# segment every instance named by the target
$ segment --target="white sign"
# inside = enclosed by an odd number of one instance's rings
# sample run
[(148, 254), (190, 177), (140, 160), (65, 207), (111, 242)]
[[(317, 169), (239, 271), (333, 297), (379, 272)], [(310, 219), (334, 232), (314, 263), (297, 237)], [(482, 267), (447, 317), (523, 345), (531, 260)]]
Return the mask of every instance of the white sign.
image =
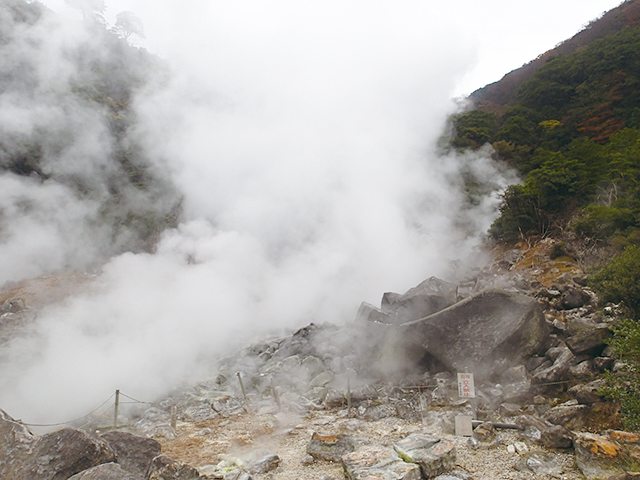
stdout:
[(475, 398), (475, 391), (473, 373), (457, 373), (458, 383), (458, 391), (459, 397), (464, 398)]

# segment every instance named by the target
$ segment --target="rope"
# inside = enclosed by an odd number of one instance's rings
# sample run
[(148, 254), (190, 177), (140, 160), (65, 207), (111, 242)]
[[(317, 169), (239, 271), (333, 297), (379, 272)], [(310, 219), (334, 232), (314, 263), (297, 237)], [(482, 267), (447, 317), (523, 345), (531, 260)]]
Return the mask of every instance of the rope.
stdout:
[(120, 395), (127, 398), (131, 400), (133, 400), (133, 402), (120, 402), (123, 403), (137, 403), (142, 404), (159, 405), (158, 403), (152, 402), (146, 402), (138, 400), (121, 392), (120, 391)]
[(57, 423), (49, 424), (36, 424), (26, 423), (19, 421), (22, 425), (27, 426), (47, 427), (52, 426), (59, 426), (69, 424), (84, 419), (88, 417), (100, 409), (110, 401), (115, 395), (114, 393), (104, 402), (98, 407), (92, 411), (87, 414), (75, 419), (69, 421)]

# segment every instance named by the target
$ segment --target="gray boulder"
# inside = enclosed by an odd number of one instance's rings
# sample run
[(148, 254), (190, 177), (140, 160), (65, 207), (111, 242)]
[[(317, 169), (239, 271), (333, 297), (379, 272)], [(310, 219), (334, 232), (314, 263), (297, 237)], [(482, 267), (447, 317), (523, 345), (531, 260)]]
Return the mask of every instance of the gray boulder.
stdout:
[(421, 480), (422, 476), (420, 468), (417, 464), (404, 462), (393, 449), (377, 446), (368, 446), (362, 448), (357, 451), (344, 455), (341, 460), (345, 475), (347, 480)]
[(59, 480), (66, 479), (80, 472), (104, 463), (115, 462), (116, 454), (106, 441), (98, 437), (78, 429), (66, 428), (41, 436), (34, 436), (22, 425), (14, 420), (5, 412), (0, 409), (0, 477), (15, 480)]
[(414, 463), (419, 465), (424, 477), (428, 479), (447, 472), (453, 469), (456, 464), (456, 451), (455, 447), (451, 442), (426, 434), (413, 434), (395, 443), (393, 448), (405, 462)]
[(143, 438), (126, 432), (112, 431), (101, 435), (101, 438), (107, 441), (117, 456), (117, 462), (124, 470), (143, 477), (145, 476), (153, 459), (161, 454), (161, 446), (159, 442), (150, 438)]
[(466, 367), (479, 378), (487, 378), (500, 374), (510, 367), (523, 363), (526, 358), (539, 351), (550, 331), (550, 327), (546, 323), (540, 305), (536, 300), (524, 295), (500, 290), (487, 290), (459, 302), (441, 311), (427, 317), (407, 323), (399, 327), (407, 344), (417, 344), (452, 371), (463, 371)]
[(431, 277), (415, 287), (410, 289), (403, 295), (388, 292), (384, 294), (381, 303), (382, 311), (395, 317), (394, 323), (401, 323), (425, 317), (444, 309), (456, 303), (457, 299), (457, 285), (441, 280), (435, 277)]
[(69, 480), (143, 480), (144, 477), (125, 470), (119, 465), (115, 463), (105, 463), (107, 464), (102, 464), (83, 471), (70, 477)]
[(147, 476), (147, 480), (195, 480), (203, 478), (196, 469), (182, 462), (174, 460), (165, 455), (159, 455), (152, 460)]
[(321, 435), (314, 432), (310, 441), (307, 445), (307, 453), (315, 459), (336, 462), (340, 461), (341, 457), (356, 450), (358, 446), (357, 441), (354, 437), (347, 435)]

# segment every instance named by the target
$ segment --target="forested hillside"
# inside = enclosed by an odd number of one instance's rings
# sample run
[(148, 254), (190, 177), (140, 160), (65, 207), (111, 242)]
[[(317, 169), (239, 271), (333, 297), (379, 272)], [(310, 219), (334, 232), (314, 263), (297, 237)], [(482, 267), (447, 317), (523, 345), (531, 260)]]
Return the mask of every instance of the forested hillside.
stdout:
[(499, 243), (551, 236), (557, 239), (557, 254), (573, 256), (590, 269), (592, 286), (604, 301), (621, 302), (626, 307), (628, 319), (620, 325), (614, 343), (620, 356), (632, 362), (631, 373), (635, 381), (625, 386), (612, 386), (613, 395), (623, 399), (635, 427), (640, 426), (640, 403), (635, 383), (636, 367), (640, 360), (640, 329), (637, 322), (640, 314), (640, 27), (637, 22), (640, 2), (633, 0), (626, 2), (588, 27), (600, 33), (578, 47), (566, 48), (561, 47), (540, 57), (532, 70), (531, 64), (505, 77), (501, 88), (500, 82), (473, 94), (474, 108), (455, 117), (453, 147), (462, 150), (492, 144), (496, 156), (518, 170), (523, 183), (510, 186), (504, 193), (499, 217), (490, 228), (490, 236)]
[[(66, 216), (75, 215), (85, 226), (83, 243), (93, 245), (106, 255), (130, 250), (139, 251), (151, 249), (157, 236), (166, 226), (175, 224), (180, 205), (179, 198), (163, 173), (153, 168), (141, 145), (143, 135), (137, 131), (136, 119), (131, 103), (135, 92), (162, 79), (165, 72), (158, 58), (141, 49), (130, 46), (126, 39), (133, 33), (126, 25), (108, 26), (101, 17), (98, 2), (94, 11), (83, 11), (84, 22), (76, 22), (75, 30), (61, 25), (61, 19), (38, 2), (28, 3), (22, 0), (9, 0), (0, 4), (0, 50), (3, 67), (0, 71), (0, 98), (3, 114), (0, 118), (0, 171), (6, 192), (14, 186), (23, 209), (22, 217), (37, 216), (47, 218), (54, 229), (62, 232), (70, 228), (60, 210), (66, 210)], [(11, 225), (2, 225), (5, 235), (11, 235)], [(53, 192), (45, 201), (39, 191)], [(11, 211), (7, 210), (3, 223), (7, 223)], [(55, 210), (51, 204), (60, 201)], [(46, 188), (37, 190), (35, 184)]]

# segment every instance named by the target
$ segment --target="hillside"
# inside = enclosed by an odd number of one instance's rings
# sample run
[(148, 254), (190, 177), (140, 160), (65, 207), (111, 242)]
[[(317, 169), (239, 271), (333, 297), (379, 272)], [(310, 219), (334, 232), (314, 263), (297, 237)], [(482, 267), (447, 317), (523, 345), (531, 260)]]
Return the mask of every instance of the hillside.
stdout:
[[(108, 256), (125, 251), (149, 251), (163, 228), (175, 224), (181, 201), (170, 183), (145, 156), (131, 103), (137, 91), (164, 78), (166, 71), (159, 59), (144, 50), (130, 46), (126, 39), (130, 32), (106, 25), (98, 14), (86, 16), (78, 31), (63, 25), (61, 19), (40, 3), (11, 0), (0, 4), (0, 46), (5, 66), (0, 74), (3, 112), (0, 141), (0, 172), (5, 192), (13, 190), (23, 197), (22, 220), (45, 218), (64, 238), (61, 243), (81, 241)], [(20, 235), (20, 226), (5, 226), (7, 235)], [(73, 267), (82, 268), (74, 251), (67, 260)], [(4, 205), (8, 219), (13, 214), (11, 204)], [(42, 198), (44, 190), (51, 193), (47, 199)], [(64, 231), (76, 230), (80, 230), (65, 236)], [(49, 61), (60, 57), (65, 61)]]
[[(610, 377), (610, 396), (621, 400), (629, 425), (640, 426), (636, 367), (640, 361), (640, 289), (640, 100), (640, 2), (634, 0), (626, 2), (589, 25), (584, 31), (494, 84), (472, 93), (473, 109), (453, 118), (455, 133), (450, 145), (457, 150), (475, 149), (490, 144), (497, 159), (504, 161), (520, 173), (523, 182), (507, 188), (503, 193), (500, 215), (488, 231), (493, 240), (508, 245), (521, 239), (533, 245), (543, 237), (556, 241), (552, 257), (568, 256), (576, 260), (590, 275), (589, 285), (599, 294), (601, 308), (607, 301), (625, 308), (624, 320), (614, 329), (613, 345), (619, 357), (630, 363), (629, 376)], [(618, 383), (621, 377), (631, 383)]]

